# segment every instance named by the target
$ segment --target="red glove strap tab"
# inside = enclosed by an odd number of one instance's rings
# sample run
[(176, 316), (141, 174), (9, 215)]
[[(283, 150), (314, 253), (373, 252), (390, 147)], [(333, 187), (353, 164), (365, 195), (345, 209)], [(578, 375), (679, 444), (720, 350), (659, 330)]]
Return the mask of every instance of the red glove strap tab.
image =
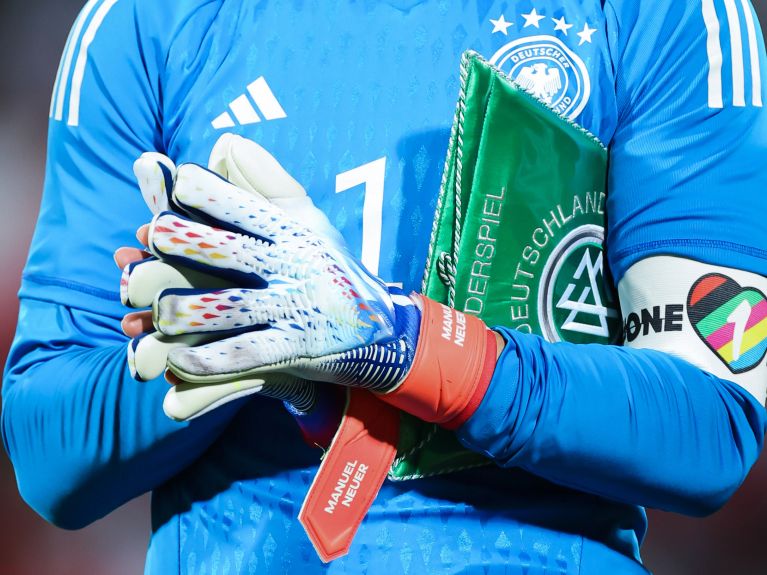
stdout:
[(496, 344), (493, 334), (480, 319), (448, 307), (422, 296), (418, 296), (422, 304), (422, 317), (418, 345), (412, 367), (404, 381), (393, 391), (380, 397), (385, 401), (423, 420), (455, 428), (467, 419), (480, 403), (489, 383), (495, 363)]
[(369, 392), (359, 389), (350, 389), (348, 406), (344, 418), (312, 484), (298, 517), (322, 561), (328, 562), (348, 553), (354, 536), (380, 489), (395, 458), (399, 432), (400, 416), (397, 410), (383, 403)]

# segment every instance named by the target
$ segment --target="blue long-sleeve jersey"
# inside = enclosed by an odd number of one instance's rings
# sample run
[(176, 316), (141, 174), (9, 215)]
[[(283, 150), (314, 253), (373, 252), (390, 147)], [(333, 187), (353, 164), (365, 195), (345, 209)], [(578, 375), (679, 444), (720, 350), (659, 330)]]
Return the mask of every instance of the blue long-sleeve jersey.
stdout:
[[(259, 141), (301, 182), (366, 264), (385, 279), (416, 288), (422, 271), (458, 84), (457, 63), (466, 48), (479, 52), (513, 76), (544, 71), (560, 80), (535, 88), (554, 108), (610, 144), (607, 257), (623, 293), (669, 281), (643, 272), (642, 263), (666, 256), (738, 270), (752, 278), (767, 276), (767, 234), (764, 227), (767, 137), (765, 44), (747, 0), (660, 0), (651, 6), (627, 0), (547, 0), (436, 2), (415, 0), (302, 2), (89, 0), (75, 23), (62, 56), (52, 99), (46, 181), (40, 216), (21, 288), (21, 314), (3, 385), (2, 432), (24, 498), (48, 520), (66, 527), (83, 526), (147, 490), (154, 490), (147, 573), (585, 573), (644, 573), (638, 550), (646, 527), (643, 505), (700, 515), (719, 507), (738, 486), (761, 450), (766, 418), (758, 387), (704, 369), (671, 354), (645, 349), (557, 344), (503, 329), (507, 343), (480, 409), (458, 432), (463, 443), (491, 457), (499, 465), (430, 479), (385, 484), (347, 557), (322, 566), (295, 518), (321, 454), (304, 445), (292, 418), (275, 402), (258, 397), (223, 408), (188, 424), (171, 423), (161, 412), (165, 381), (134, 382), (128, 374), (113, 250), (134, 243), (133, 233), (150, 215), (132, 178), (132, 162), (147, 149), (204, 164), (218, 135), (229, 130)], [(710, 360), (731, 369), (745, 348), (760, 350), (759, 326), (744, 321), (739, 337), (692, 315), (710, 303), (709, 290), (690, 291), (688, 321), (707, 342), (747, 342)], [(759, 303), (760, 284), (745, 290)], [(705, 285), (718, 294), (730, 284)]]

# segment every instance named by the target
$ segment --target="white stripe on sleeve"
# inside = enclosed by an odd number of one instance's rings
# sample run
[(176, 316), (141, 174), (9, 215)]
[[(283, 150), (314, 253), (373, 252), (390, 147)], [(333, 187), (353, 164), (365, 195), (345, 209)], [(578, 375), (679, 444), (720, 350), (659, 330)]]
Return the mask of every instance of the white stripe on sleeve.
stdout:
[(101, 0), (90, 0), (84, 7), (76, 20), (74, 27), (68, 41), (63, 60), (63, 66), (60, 71), (60, 75), (55, 90), (56, 97), (55, 110), (55, 119), (59, 121), (63, 118), (64, 101), (69, 81), (69, 75), (75, 50), (85, 22), (96, 5)]
[(733, 105), (737, 107), (743, 107), (746, 105), (745, 100), (745, 84), (743, 50), (743, 42), (738, 11), (734, 0), (724, 0), (728, 20), (731, 44), (730, 48), (731, 50), (733, 85)]
[(714, 5), (714, 0), (703, 0), (703, 15), (707, 31), (707, 50), (709, 66), (708, 79), (708, 104), (710, 108), (723, 108), (722, 83), (722, 67), (723, 59), (721, 45), (719, 36), (720, 32), (720, 25)]
[(761, 72), (759, 54), (756, 30), (753, 13), (750, 4), (747, 0), (741, 0), (741, 4), (744, 12), (749, 45), (749, 57), (751, 66), (752, 86), (752, 104), (757, 107), (762, 107), (762, 91)]
[(79, 125), (79, 119), (81, 92), (87, 59), (87, 55), (88, 49), (94, 38), (104, 19), (114, 5), (119, 0), (106, 0), (96, 12), (85, 33), (82, 40), (76, 63), (72, 82), (72, 86), (69, 105), (69, 114), (67, 123), (70, 127)]

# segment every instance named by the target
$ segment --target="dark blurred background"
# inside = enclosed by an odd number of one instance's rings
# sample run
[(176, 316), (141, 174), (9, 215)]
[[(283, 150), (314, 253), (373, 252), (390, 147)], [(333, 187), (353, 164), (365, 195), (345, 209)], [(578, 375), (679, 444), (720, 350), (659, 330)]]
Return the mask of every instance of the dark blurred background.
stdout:
[[(35, 220), (43, 181), (48, 110), (55, 72), (70, 27), (83, 0), (0, 0), (0, 199), (5, 205), (0, 211), (0, 245), (6, 246), (0, 283), (0, 297), (5, 303), (0, 310), (0, 360), (3, 364), (15, 327), (17, 309), (16, 292)], [(48, 525), (25, 505), (18, 494), (12, 468), (3, 450), (0, 456), (0, 575), (58, 575), (81, 574), (126, 575), (141, 573), (149, 532), (148, 496), (139, 498), (86, 529), (76, 532), (67, 532)], [(757, 465), (742, 488), (723, 510), (709, 518), (701, 520), (650, 511), (650, 530), (643, 552), (648, 567), (659, 575), (717, 574), (754, 575), (767, 573), (767, 459), (765, 455)], [(767, 22), (767, 0), (753, 0), (763, 23)]]

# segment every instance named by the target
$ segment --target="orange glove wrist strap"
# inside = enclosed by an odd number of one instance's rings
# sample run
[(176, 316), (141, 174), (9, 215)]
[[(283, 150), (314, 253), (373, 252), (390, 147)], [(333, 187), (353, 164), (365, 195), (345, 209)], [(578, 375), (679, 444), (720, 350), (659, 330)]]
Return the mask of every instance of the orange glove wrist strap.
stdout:
[(422, 314), (418, 345), (412, 367), (402, 383), (392, 391), (380, 397), (385, 401), (423, 420), (439, 424), (449, 429), (456, 429), (466, 421), (476, 410), (485, 394), (495, 367), (497, 345), (494, 335), (480, 319), (448, 307), (422, 296), (410, 296), (418, 298), (421, 304)]

